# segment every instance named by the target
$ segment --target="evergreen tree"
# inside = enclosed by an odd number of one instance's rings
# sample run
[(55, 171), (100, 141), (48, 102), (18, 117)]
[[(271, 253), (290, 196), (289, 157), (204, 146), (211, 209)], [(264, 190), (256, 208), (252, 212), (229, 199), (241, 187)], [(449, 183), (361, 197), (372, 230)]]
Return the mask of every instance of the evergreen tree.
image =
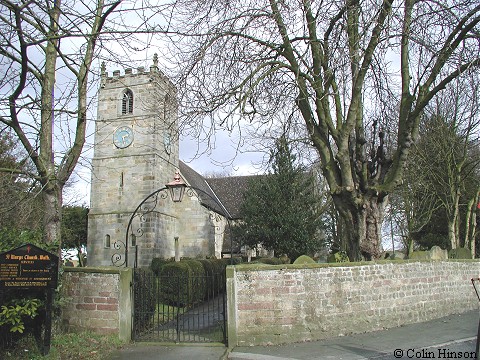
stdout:
[(77, 255), (80, 266), (85, 266), (85, 259), (86, 257), (85, 250), (87, 243), (87, 237), (88, 221), (87, 221), (89, 209), (84, 206), (64, 206), (62, 220), (62, 247), (64, 250), (73, 249), (77, 250)]
[(277, 141), (275, 149), (272, 153), (270, 161), (273, 172), (263, 177), (257, 177), (250, 183), (242, 205), (242, 212), (243, 222), (237, 229), (243, 244), (255, 247), (259, 245), (268, 250), (274, 250), (277, 256), (285, 254), (292, 260), (303, 254), (312, 255), (321, 248), (320, 234), (320, 215), (318, 209), (319, 200), (316, 193), (314, 176), (310, 173), (305, 171), (305, 167), (296, 165), (296, 156), (292, 153), (285, 135)]

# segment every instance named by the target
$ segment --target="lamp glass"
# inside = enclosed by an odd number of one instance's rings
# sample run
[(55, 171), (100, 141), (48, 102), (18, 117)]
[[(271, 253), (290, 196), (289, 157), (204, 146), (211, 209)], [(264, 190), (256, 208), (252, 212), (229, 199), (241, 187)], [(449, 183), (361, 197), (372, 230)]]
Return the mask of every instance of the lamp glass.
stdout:
[(170, 186), (170, 191), (171, 197), (173, 202), (180, 202), (182, 201), (185, 189), (185, 185), (181, 184), (177, 186), (176, 185)]

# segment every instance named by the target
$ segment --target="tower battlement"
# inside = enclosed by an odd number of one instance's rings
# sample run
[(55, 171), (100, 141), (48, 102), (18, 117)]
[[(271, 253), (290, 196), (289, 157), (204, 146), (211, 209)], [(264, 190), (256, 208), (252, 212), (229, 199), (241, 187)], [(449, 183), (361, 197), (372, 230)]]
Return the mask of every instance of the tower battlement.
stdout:
[(134, 79), (138, 78), (143, 77), (145, 81), (150, 82), (155, 81), (155, 79), (159, 79), (175, 89), (176, 92), (176, 87), (170, 80), (158, 67), (158, 55), (154, 53), (153, 59), (153, 63), (147, 71), (144, 66), (140, 66), (135, 69), (131, 68), (125, 68), (121, 70), (117, 69), (112, 71), (111, 76), (107, 71), (105, 62), (102, 63), (101, 68), (101, 87), (105, 88), (106, 84), (113, 84), (119, 82), (119, 81), (124, 82), (130, 79)]

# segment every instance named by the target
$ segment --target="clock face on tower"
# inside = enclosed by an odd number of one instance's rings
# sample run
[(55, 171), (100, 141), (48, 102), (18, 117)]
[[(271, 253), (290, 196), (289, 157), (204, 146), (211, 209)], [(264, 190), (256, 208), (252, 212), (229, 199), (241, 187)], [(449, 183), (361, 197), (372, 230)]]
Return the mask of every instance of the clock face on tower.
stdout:
[(114, 145), (118, 148), (125, 148), (131, 145), (133, 141), (133, 129), (127, 126), (121, 126), (116, 129), (113, 136), (113, 141)]

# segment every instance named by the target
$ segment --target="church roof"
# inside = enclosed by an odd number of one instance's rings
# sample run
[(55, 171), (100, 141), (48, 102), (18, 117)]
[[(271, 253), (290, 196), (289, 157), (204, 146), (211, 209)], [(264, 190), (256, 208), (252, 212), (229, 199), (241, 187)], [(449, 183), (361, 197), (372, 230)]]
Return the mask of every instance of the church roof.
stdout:
[(213, 210), (214, 211), (225, 216), (225, 217), (232, 218), (225, 207), (221, 201), (214, 192), (203, 176), (194, 170), (182, 161), (179, 161), (179, 169), (182, 176), (187, 183), (197, 194), (202, 205)]
[(244, 195), (248, 189), (249, 182), (262, 175), (256, 175), (254, 176), (237, 176), (217, 178), (207, 178), (206, 180), (217, 196), (221, 200), (223, 205), (227, 208), (233, 219), (242, 219), (241, 206), (244, 199)]
[(199, 197), (202, 204), (203, 205), (231, 219), (241, 219), (241, 205), (250, 180), (257, 178), (262, 175), (248, 176), (238, 176), (215, 178), (205, 178), (200, 174), (180, 160), (179, 165), (179, 170), (184, 179), (196, 192)]

